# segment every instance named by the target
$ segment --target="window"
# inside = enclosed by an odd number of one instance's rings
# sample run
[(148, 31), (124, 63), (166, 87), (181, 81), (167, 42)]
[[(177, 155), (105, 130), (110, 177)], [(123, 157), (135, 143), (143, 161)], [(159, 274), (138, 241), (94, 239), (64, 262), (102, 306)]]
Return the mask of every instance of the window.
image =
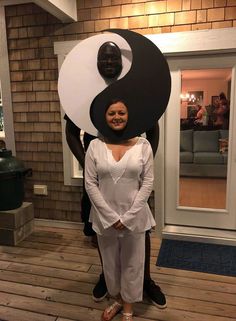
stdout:
[[(64, 184), (67, 185), (78, 186), (82, 186), (82, 178), (83, 176), (82, 169), (79, 164), (77, 160), (73, 155), (68, 146), (66, 139), (65, 132), (65, 128), (66, 122), (64, 119), (64, 114), (65, 114), (62, 108), (61, 109), (61, 113), (62, 133), (63, 157), (64, 177)], [(66, 56), (71, 50), (79, 41), (67, 41), (65, 42), (58, 42), (54, 43), (54, 51), (58, 56), (58, 68), (60, 69), (61, 66)], [(83, 136), (83, 131), (81, 131), (81, 136)]]

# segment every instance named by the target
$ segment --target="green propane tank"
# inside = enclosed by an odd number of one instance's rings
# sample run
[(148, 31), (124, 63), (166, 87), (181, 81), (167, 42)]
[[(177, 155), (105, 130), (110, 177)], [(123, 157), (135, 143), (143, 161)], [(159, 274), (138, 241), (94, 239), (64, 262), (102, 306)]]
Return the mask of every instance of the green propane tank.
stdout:
[(32, 169), (26, 169), (22, 161), (13, 156), (11, 151), (6, 149), (0, 149), (0, 211), (10, 210), (15, 209), (21, 206), (23, 202), (24, 194), (24, 178), (27, 174), (32, 173)]

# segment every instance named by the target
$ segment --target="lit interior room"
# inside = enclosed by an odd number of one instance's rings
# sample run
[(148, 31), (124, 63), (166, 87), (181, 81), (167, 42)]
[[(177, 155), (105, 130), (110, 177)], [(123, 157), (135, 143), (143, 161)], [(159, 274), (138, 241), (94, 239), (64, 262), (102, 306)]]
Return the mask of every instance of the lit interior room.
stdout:
[[(229, 124), (228, 113), (222, 117), (223, 122), (217, 118), (217, 104), (216, 100), (221, 92), (225, 93), (226, 97), (230, 97), (231, 81), (231, 69), (210, 69), (206, 70), (188, 70), (182, 72), (181, 104), (180, 137), (180, 205), (207, 208), (213, 208), (226, 209), (227, 166), (228, 138)], [(194, 129), (203, 131), (203, 135), (207, 132), (212, 131), (217, 137), (208, 137), (217, 143), (214, 156), (220, 156), (222, 159), (209, 160), (213, 154), (198, 154), (204, 158), (195, 161), (191, 154), (187, 155), (184, 145), (189, 143), (193, 148), (190, 152), (194, 152), (193, 150), (198, 144), (203, 146), (207, 141), (207, 137), (201, 136), (202, 141), (198, 141), (196, 137), (192, 137)], [(210, 144), (201, 150), (199, 148), (198, 152), (203, 153), (212, 153)], [(226, 108), (230, 109), (230, 102), (228, 98)], [(189, 163), (187, 158), (189, 156)]]

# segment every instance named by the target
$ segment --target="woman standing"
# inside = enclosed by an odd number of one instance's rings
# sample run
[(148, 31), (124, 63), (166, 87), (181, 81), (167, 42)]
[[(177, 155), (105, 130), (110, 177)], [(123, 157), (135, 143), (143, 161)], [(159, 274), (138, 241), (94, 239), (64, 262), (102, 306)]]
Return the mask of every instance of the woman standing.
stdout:
[[(86, 155), (85, 170), (85, 186), (92, 204), (90, 218), (92, 225), (98, 236), (99, 247), (101, 252), (105, 277), (109, 293), (116, 298), (115, 302), (102, 313), (102, 321), (109, 321), (123, 308), (122, 321), (132, 321), (132, 303), (142, 301), (143, 289), (144, 266), (145, 252), (145, 231), (156, 225), (147, 202), (152, 190), (153, 180), (153, 156), (151, 147), (148, 141), (142, 137), (136, 137), (122, 141), (114, 142), (105, 137), (96, 139), (91, 142)], [(126, 127), (128, 120), (128, 109), (122, 100), (115, 100), (110, 103), (105, 114), (107, 125), (119, 135)]]
[(229, 103), (224, 93), (222, 91), (219, 95), (219, 99), (216, 102), (216, 107), (214, 111), (215, 116), (216, 114), (216, 119), (214, 123), (214, 126), (216, 126), (219, 128), (224, 129), (228, 129), (229, 125)]

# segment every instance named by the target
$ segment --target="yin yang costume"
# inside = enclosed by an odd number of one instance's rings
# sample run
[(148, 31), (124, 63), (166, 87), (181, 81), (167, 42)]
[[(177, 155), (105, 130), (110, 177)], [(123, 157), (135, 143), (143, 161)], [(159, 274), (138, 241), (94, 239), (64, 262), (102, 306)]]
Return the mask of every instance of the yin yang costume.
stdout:
[[(84, 40), (74, 47), (66, 57), (60, 70), (58, 88), (61, 103), (65, 112), (76, 126), (97, 137), (98, 133), (112, 140), (116, 138), (107, 125), (104, 117), (107, 103), (117, 97), (125, 101), (129, 109), (129, 121), (121, 139), (128, 139), (137, 136), (153, 127), (166, 109), (170, 95), (171, 81), (168, 65), (160, 50), (147, 38), (141, 35), (125, 29), (109, 29), (107, 34), (99, 34)], [(122, 71), (114, 83), (107, 83), (99, 72), (97, 64), (97, 53), (100, 46), (108, 41), (114, 41), (122, 51)], [(144, 287), (147, 294), (156, 305), (162, 308), (166, 307), (166, 299), (160, 288), (156, 285), (150, 277), (150, 236), (146, 231), (146, 259), (149, 265), (145, 264), (145, 278)], [(113, 210), (113, 214), (118, 214), (123, 224), (127, 227), (126, 231), (138, 235), (143, 232), (132, 231), (131, 222), (135, 220), (136, 215), (131, 210), (133, 206), (122, 215)], [(97, 230), (117, 231), (108, 224), (108, 228), (104, 228), (105, 221), (101, 222), (97, 221), (93, 228), (97, 225)], [(93, 155), (92, 162), (96, 167), (95, 159), (96, 155), (88, 151), (86, 160)], [(139, 295), (131, 292), (132, 298), (127, 298), (127, 302), (138, 299)], [(120, 183), (128, 171), (128, 167), (118, 180), (116, 185)], [(140, 185), (136, 192), (138, 197), (142, 188), (142, 177), (140, 177)], [(92, 177), (92, 182), (88, 182), (90, 186), (95, 185), (95, 177)], [(108, 289), (112, 293), (117, 293), (117, 290)], [(106, 178), (102, 176), (99, 184)], [(137, 251), (140, 247), (135, 242)], [(134, 196), (134, 201), (132, 205), (136, 203), (136, 197)], [(136, 271), (131, 271), (132, 276)], [(137, 157), (141, 155), (139, 150)], [(127, 240), (128, 245), (132, 244)], [(93, 219), (95, 215), (91, 213)], [(141, 265), (137, 263), (141, 270)]]

